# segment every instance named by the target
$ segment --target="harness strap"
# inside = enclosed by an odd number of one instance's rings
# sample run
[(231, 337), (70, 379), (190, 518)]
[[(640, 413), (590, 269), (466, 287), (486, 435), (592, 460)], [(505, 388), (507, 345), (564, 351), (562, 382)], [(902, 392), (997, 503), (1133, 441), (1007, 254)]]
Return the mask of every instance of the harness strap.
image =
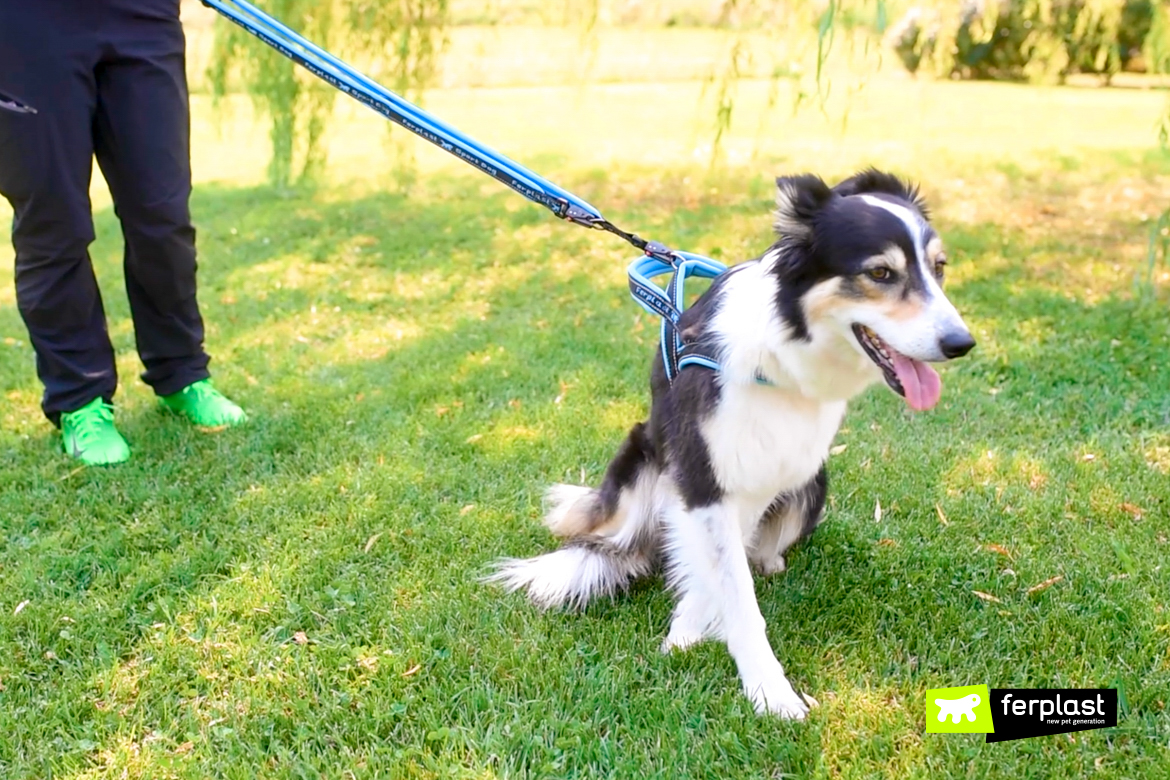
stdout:
[[(728, 269), (723, 264), (702, 256), (654, 245), (646, 250), (648, 254), (633, 261), (628, 268), (629, 285), (632, 296), (645, 310), (662, 318), (660, 343), (664, 365), (668, 380), (673, 382), (680, 369), (690, 365), (695, 365), (714, 370), (719, 370), (718, 362), (696, 344), (688, 344), (683, 341), (678, 325), (685, 307), (685, 282), (688, 277), (715, 278)], [(665, 290), (653, 283), (651, 279), (668, 273), (672, 275)], [(656, 254), (649, 254), (652, 248)]]

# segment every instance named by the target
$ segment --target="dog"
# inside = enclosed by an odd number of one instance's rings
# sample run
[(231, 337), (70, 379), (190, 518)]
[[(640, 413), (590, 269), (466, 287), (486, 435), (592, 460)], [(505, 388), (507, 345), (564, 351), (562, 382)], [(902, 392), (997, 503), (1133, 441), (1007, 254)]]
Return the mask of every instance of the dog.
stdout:
[(548, 490), (547, 528), (565, 541), (559, 550), (533, 558), (503, 560), (492, 578), (511, 591), (524, 590), (540, 608), (580, 608), (598, 596), (610, 596), (662, 568), (677, 600), (662, 651), (681, 650), (708, 638), (723, 641), (735, 661), (742, 687), (757, 711), (801, 720), (809, 706), (793, 688), (769, 644), (753, 585), (752, 566), (765, 576), (784, 571), (786, 550), (816, 529), (824, 513), (828, 483), (825, 461), (850, 399), (881, 379), (915, 411), (933, 408), (942, 394), (939, 376), (929, 364), (965, 356), (976, 342), (942, 288), (946, 255), (917, 188), (888, 173), (869, 168), (831, 187), (811, 174), (777, 178), (776, 241), (760, 258), (729, 268), (684, 314), (677, 325), (685, 342), (705, 345), (717, 357), (718, 371), (691, 365), (669, 380), (660, 349), (651, 370), (650, 420), (634, 424), (596, 489), (561, 484)]

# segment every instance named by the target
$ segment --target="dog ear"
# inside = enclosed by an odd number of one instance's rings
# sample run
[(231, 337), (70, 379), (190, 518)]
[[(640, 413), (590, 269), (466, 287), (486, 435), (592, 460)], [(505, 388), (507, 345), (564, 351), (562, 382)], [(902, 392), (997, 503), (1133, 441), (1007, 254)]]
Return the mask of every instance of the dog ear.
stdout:
[(834, 193), (820, 177), (809, 174), (777, 178), (777, 209), (775, 213), (774, 227), (779, 239), (787, 238), (802, 242), (812, 237), (814, 221), (819, 211), (834, 197)]
[(902, 180), (893, 174), (871, 167), (848, 178), (833, 187), (833, 192), (842, 197), (868, 193), (883, 193), (911, 203), (925, 218), (929, 218), (928, 208), (920, 193), (918, 187)]

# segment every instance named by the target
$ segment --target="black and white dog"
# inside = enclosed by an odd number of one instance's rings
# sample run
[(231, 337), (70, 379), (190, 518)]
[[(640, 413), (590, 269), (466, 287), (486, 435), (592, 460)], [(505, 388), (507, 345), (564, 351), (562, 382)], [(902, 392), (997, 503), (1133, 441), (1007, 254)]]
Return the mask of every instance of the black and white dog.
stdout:
[(531, 559), (505, 561), (495, 577), (511, 590), (525, 589), (536, 605), (581, 607), (596, 596), (610, 595), (662, 565), (679, 598), (662, 651), (684, 648), (708, 638), (723, 640), (735, 660), (744, 690), (758, 711), (802, 719), (807, 703), (794, 691), (769, 644), (753, 586), (751, 564), (766, 575), (784, 570), (787, 548), (814, 530), (822, 515), (827, 491), (826, 457), (850, 399), (881, 378), (916, 411), (935, 407), (942, 391), (938, 374), (927, 364), (964, 356), (976, 342), (941, 288), (946, 255), (916, 189), (888, 174), (870, 169), (831, 187), (812, 174), (778, 179), (777, 241), (763, 256), (727, 271), (685, 313), (679, 325), (685, 340), (709, 343), (721, 370), (690, 367), (668, 382), (660, 351), (651, 374), (652, 406), (649, 422), (635, 424), (597, 489), (564, 485), (552, 487), (546, 526), (566, 540), (560, 550)]

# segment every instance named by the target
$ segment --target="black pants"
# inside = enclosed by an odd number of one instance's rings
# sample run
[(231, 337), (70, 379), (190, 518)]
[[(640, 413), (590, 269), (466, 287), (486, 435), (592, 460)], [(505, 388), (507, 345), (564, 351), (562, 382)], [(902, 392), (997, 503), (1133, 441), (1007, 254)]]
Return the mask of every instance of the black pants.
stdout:
[(0, 191), (12, 205), (17, 302), (36, 353), (38, 374), (44, 385), (43, 410), (52, 421), (100, 396), (111, 401), (117, 385), (115, 361), (88, 249), (94, 238), (89, 190), (94, 155), (109, 185), (125, 241), (124, 269), (138, 352), (146, 369), (141, 378), (162, 396), (208, 377), (203, 325), (196, 300), (195, 232), (190, 221), (189, 105), (185, 73), (185, 40), (179, 20), (179, 0), (0, 0), (0, 99), (6, 94), (36, 109), (36, 114), (20, 114), (0, 108)]

